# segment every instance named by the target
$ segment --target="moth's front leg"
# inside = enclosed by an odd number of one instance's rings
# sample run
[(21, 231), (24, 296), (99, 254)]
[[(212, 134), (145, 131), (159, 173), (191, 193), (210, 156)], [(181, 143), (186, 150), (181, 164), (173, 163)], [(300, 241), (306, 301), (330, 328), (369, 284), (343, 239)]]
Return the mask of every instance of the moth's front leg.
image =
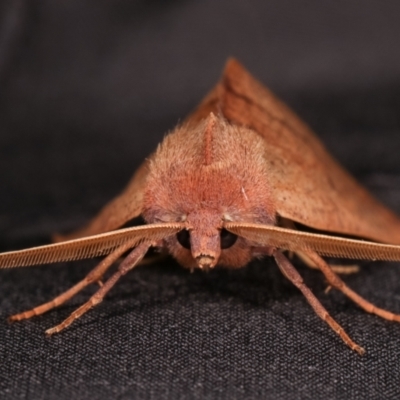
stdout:
[(341, 338), (351, 349), (357, 351), (360, 355), (364, 354), (365, 350), (354, 342), (346, 333), (342, 327), (330, 316), (328, 312), (305, 284), (299, 273), (286, 257), (278, 250), (274, 250), (273, 255), (281, 271), (303, 294), (318, 316), (328, 324)]
[(100, 282), (100, 280), (104, 274), (121, 255), (131, 248), (131, 243), (128, 242), (115, 250), (100, 262), (87, 276), (72, 287), (50, 301), (40, 305), (30, 310), (10, 316), (8, 319), (10, 322), (19, 321), (43, 314), (44, 313), (63, 304), (70, 299), (87, 286), (93, 283)]
[(121, 277), (136, 266), (146, 254), (151, 244), (145, 242), (136, 247), (124, 260), (120, 265), (117, 270), (101, 287), (89, 300), (76, 310), (67, 318), (63, 322), (56, 326), (47, 330), (46, 329), (46, 334), (51, 335), (60, 332), (71, 324), (89, 310), (101, 302), (106, 294), (115, 284), (119, 279)]

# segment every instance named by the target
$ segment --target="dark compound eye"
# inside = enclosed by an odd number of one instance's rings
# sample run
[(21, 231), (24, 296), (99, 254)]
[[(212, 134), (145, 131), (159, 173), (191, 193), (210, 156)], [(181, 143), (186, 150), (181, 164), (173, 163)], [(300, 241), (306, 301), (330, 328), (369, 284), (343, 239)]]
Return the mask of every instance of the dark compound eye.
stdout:
[[(230, 232), (225, 229), (222, 229), (220, 233), (220, 237), (221, 249), (227, 249), (233, 246), (235, 243), (237, 239), (237, 235), (234, 234)], [(183, 247), (190, 250), (191, 249), (190, 238), (190, 234), (188, 230), (183, 230), (179, 232), (178, 232), (176, 236), (178, 241), (182, 247)]]
[(225, 249), (229, 248), (234, 245), (237, 239), (237, 235), (234, 234), (225, 229), (222, 229), (220, 233), (221, 247), (221, 249)]
[(176, 236), (178, 241), (181, 245), (183, 247), (187, 249), (189, 249), (191, 248), (190, 239), (190, 234), (188, 230), (184, 229), (184, 230), (178, 232)]

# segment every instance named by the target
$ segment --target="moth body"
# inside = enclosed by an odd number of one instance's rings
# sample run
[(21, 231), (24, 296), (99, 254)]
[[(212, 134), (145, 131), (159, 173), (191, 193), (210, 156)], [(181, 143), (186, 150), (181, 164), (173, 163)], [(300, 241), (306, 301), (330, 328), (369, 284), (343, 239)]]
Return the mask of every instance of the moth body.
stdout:
[[(400, 219), (375, 199), (348, 174), (327, 151), (308, 126), (266, 88), (256, 80), (235, 60), (229, 60), (220, 81), (186, 120), (164, 139), (156, 151), (139, 168), (123, 192), (105, 206), (87, 226), (72, 234), (56, 237), (59, 243), (0, 254), (0, 268), (27, 266), (107, 255), (85, 278), (53, 300), (27, 311), (11, 316), (10, 321), (18, 321), (36, 316), (63, 304), (88, 285), (100, 282), (109, 268), (130, 249), (130, 252), (93, 296), (60, 324), (46, 331), (49, 335), (62, 331), (91, 308), (98, 304), (121, 277), (140, 263), (151, 246), (165, 249), (185, 267), (207, 269), (220, 265), (231, 268), (240, 268), (257, 256), (272, 255), (281, 272), (301, 291), (316, 314), (331, 327), (350, 348), (360, 354), (365, 352), (331, 316), (303, 281), (301, 276), (284, 252), (296, 253), (308, 266), (321, 270), (331, 288), (337, 289), (366, 311), (388, 320), (400, 322), (400, 315), (379, 308), (353, 291), (321, 256), (357, 259), (400, 261)], [(120, 229), (128, 222), (141, 215), (145, 218), (146, 225)], [(307, 226), (315, 232), (298, 231), (299, 226)], [(317, 231), (330, 232), (329, 236)]]
[(164, 239), (160, 245), (165, 248), (184, 266), (190, 268), (212, 268), (218, 264), (233, 268), (242, 267), (258, 254), (252, 243), (223, 229), (223, 222), (246, 222), (271, 225), (275, 223), (275, 212), (268, 182), (268, 167), (264, 159), (265, 149), (264, 141), (254, 132), (246, 128), (231, 125), (222, 118), (211, 113), (207, 118), (199, 122), (195, 128), (183, 125), (167, 136), (160, 146), (151, 162), (144, 192), (144, 206), (143, 215), (147, 223), (184, 222), (188, 233), (185, 240), (182, 233)]

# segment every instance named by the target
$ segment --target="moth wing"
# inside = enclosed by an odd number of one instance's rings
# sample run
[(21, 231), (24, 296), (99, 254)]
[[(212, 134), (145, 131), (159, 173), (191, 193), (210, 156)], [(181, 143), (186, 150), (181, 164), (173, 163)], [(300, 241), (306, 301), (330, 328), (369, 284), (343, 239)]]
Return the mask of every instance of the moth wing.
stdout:
[(309, 127), (293, 112), (252, 76), (236, 60), (230, 59), (227, 64), (221, 80), (189, 118), (189, 122), (195, 122), (207, 116), (209, 112), (220, 113), (230, 122), (245, 126), (254, 130), (265, 139), (265, 158), (270, 172), (266, 178), (269, 184), (278, 215), (319, 230), (366, 238), (387, 243), (400, 243), (400, 219), (376, 200), (347, 173), (327, 151)]
[(76, 231), (66, 235), (54, 235), (54, 241), (58, 242), (88, 236), (96, 235), (116, 229), (122, 226), (130, 220), (137, 217), (141, 214), (143, 206), (143, 193), (145, 185), (145, 181), (148, 173), (148, 165), (151, 158), (147, 158), (142, 164), (135, 173), (125, 188), (121, 193), (102, 208), (98, 214), (84, 227)]

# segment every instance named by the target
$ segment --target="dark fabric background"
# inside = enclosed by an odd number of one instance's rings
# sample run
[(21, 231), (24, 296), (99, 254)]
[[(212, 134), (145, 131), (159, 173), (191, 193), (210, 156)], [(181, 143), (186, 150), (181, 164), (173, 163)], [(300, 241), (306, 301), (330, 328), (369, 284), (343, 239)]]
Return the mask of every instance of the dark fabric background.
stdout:
[[(122, 188), (138, 165), (155, 147), (166, 132), (185, 116), (217, 81), (227, 56), (234, 56), (297, 111), (314, 128), (332, 153), (382, 201), (400, 214), (400, 69), (399, 34), (400, 3), (395, 0), (290, 1), (286, 0), (157, 1), (19, 0), (0, 2), (0, 249), (5, 251), (49, 242), (50, 233), (78, 228)], [(88, 288), (59, 309), (29, 321), (8, 325), (5, 317), (47, 301), (79, 280), (95, 265), (96, 260), (23, 269), (0, 271), (0, 399), (400, 399), (400, 326), (365, 313), (338, 292), (324, 293), (326, 284), (320, 273), (299, 265), (299, 270), (312, 290), (352, 338), (368, 350), (363, 358), (350, 351), (313, 312), (299, 292), (280, 274), (273, 262), (267, 259), (237, 271), (187, 272), (171, 260), (139, 267), (127, 276), (110, 292), (105, 301), (60, 335), (47, 339), (43, 331), (61, 321), (88, 298), (95, 288)], [(400, 313), (400, 264), (365, 262), (359, 274), (344, 278), (353, 289), (381, 307)]]

